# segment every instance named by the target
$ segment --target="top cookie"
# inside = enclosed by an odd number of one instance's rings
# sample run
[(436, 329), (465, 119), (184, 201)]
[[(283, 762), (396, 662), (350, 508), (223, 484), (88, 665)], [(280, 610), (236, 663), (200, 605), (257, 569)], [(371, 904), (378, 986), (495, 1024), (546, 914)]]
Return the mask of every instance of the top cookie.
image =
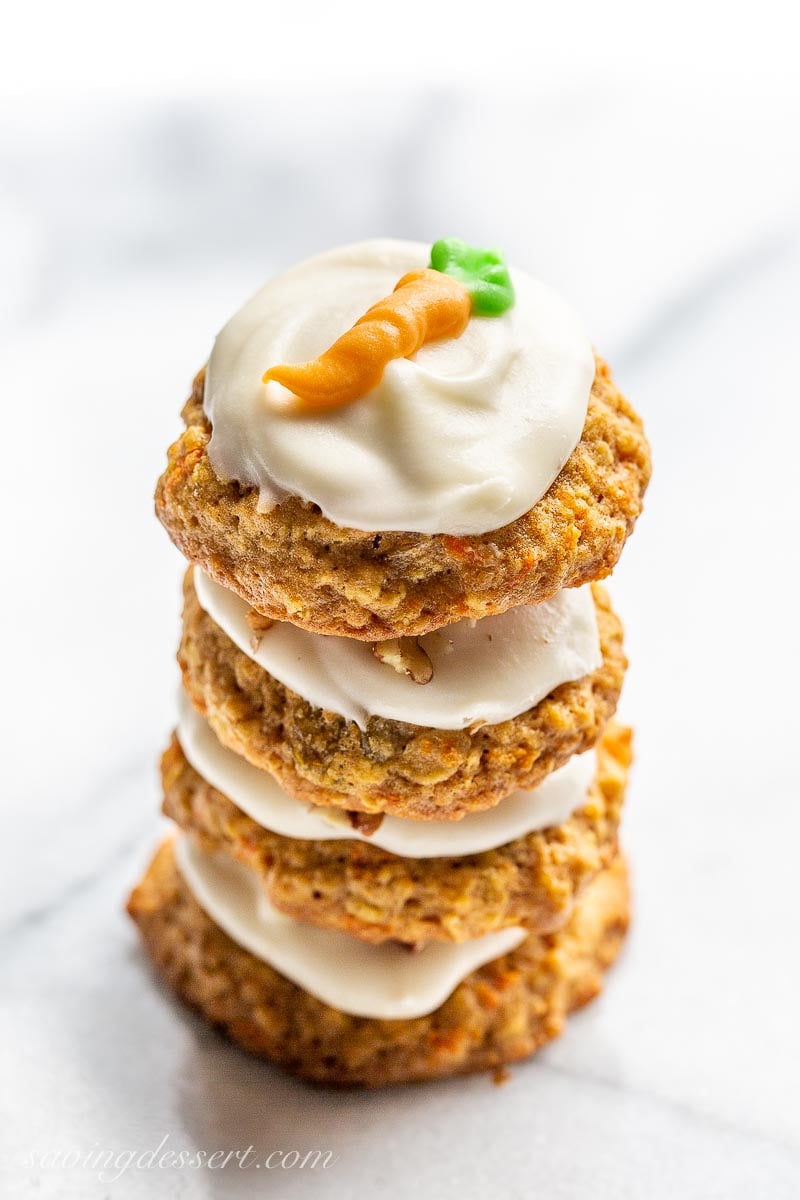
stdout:
[[(187, 430), (173, 446), (156, 494), (157, 513), (181, 551), (261, 613), (315, 631), (372, 640), (418, 635), (467, 616), (477, 618), (546, 599), (560, 589), (603, 577), (611, 571), (638, 515), (650, 472), (649, 452), (639, 419), (615, 387), (561, 301), (519, 272), (509, 275), (493, 255), (475, 287), (421, 266), (428, 250), (413, 243), (379, 242), (334, 251), (288, 273), (249, 302), (218, 337), (207, 373), (200, 371), (184, 411)], [(481, 316), (496, 301), (497, 279), (506, 274), (503, 313)], [(465, 259), (443, 268), (463, 273)], [(393, 294), (388, 283), (407, 267)]]

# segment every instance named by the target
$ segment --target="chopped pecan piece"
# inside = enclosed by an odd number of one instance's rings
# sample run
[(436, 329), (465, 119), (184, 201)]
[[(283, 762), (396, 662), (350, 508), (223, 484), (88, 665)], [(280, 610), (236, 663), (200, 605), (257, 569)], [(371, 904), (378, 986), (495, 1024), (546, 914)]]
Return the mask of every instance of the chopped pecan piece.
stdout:
[(372, 835), (379, 827), (383, 819), (383, 814), (379, 813), (372, 814), (346, 810), (329, 808), (318, 806), (312, 806), (311, 811), (323, 818), (327, 823), (344, 828), (352, 828), (366, 836)]
[(352, 811), (347, 811), (347, 815), (351, 827), (364, 835), (368, 837), (375, 833), (380, 826), (383, 820), (383, 813), (367, 813)]
[(433, 667), (430, 659), (417, 638), (403, 637), (378, 642), (373, 645), (373, 653), (380, 662), (389, 665), (400, 674), (408, 675), (415, 683), (423, 685), (429, 683), (433, 677)]
[(274, 619), (267, 617), (251, 608), (246, 615), (247, 622), (254, 635), (251, 639), (250, 645), (253, 652), (257, 651), (264, 633), (272, 627), (275, 623)]

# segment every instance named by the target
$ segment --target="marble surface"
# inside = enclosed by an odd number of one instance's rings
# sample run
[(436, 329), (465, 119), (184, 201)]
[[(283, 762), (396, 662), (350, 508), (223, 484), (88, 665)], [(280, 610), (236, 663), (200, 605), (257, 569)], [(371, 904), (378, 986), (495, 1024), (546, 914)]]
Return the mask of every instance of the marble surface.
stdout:
[[(744, 96), (637, 95), (587, 88), (482, 104), (457, 94), (394, 96), (367, 118), (356, 97), (296, 97), (290, 120), (273, 105), (33, 112), (0, 125), (0, 264), (5, 508), (3, 618), (4, 837), (0, 846), (0, 1167), (9, 1197), (169, 1197), (348, 1196), (473, 1196), (783, 1198), (800, 1195), (800, 1022), (795, 837), (800, 837), (795, 759), (798, 660), (796, 507), (800, 285), (800, 168), (793, 147), (798, 109)], [(241, 1055), (172, 1003), (148, 970), (122, 906), (159, 833), (155, 760), (173, 721), (180, 560), (151, 514), (151, 492), (190, 377), (227, 314), (275, 268), (327, 244), (381, 232), (430, 239), (445, 232), (505, 245), (517, 260), (571, 296), (648, 424), (657, 466), (644, 518), (611, 585), (627, 628), (631, 667), (621, 714), (637, 725), (637, 759), (624, 837), (635, 871), (636, 919), (629, 945), (601, 1000), (572, 1021), (566, 1034), (498, 1089), (485, 1077), (374, 1094), (314, 1092)], [(327, 1171), (161, 1170), (54, 1166), (43, 1154), (153, 1151), (165, 1136), (174, 1150), (332, 1150), (337, 1160)]]

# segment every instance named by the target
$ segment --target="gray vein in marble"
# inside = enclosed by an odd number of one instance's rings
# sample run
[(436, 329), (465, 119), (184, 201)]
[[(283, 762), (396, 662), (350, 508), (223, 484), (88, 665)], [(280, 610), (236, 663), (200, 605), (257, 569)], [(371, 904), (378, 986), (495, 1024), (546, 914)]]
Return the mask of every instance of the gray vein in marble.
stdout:
[[(83, 868), (44, 900), (33, 897), (33, 903), (17, 912), (11, 919), (0, 922), (0, 944), (12, 945), (15, 938), (27, 931), (36, 929), (59, 917), (72, 900), (80, 897), (118, 868), (153, 826), (154, 814), (145, 811), (137, 802), (129, 806), (124, 833), (112, 842), (106, 839), (93, 845), (95, 864), (90, 868)], [(89, 830), (96, 822), (98, 809), (112, 797), (137, 782), (153, 769), (150, 764), (145, 768), (140, 759), (135, 763), (111, 774), (89, 793), (81, 808)], [(70, 811), (70, 831), (74, 836), (76, 812)]]
[[(600, 1090), (604, 1089), (622, 1094), (631, 1099), (642, 1099), (712, 1131), (746, 1138), (754, 1143), (787, 1155), (792, 1162), (798, 1163), (797, 1147), (788, 1141), (768, 1136), (756, 1129), (744, 1128), (741, 1124), (727, 1120), (694, 1105), (674, 1099), (651, 1089), (633, 1086), (623, 1080), (602, 1076), (587, 1070), (578, 1070), (550, 1061), (547, 1050), (539, 1059), (536, 1065), (543, 1070), (590, 1085)], [(613, 988), (613, 975), (609, 983)]]
[(768, 270), (796, 246), (798, 231), (795, 224), (768, 234), (761, 239), (743, 248), (737, 248), (722, 261), (716, 264), (704, 275), (690, 282), (678, 296), (671, 297), (643, 328), (634, 331), (631, 337), (616, 347), (614, 354), (615, 368), (622, 371), (638, 368), (645, 365), (654, 352), (662, 353), (669, 340), (676, 338), (700, 316), (713, 307), (725, 293), (743, 285), (751, 278)]

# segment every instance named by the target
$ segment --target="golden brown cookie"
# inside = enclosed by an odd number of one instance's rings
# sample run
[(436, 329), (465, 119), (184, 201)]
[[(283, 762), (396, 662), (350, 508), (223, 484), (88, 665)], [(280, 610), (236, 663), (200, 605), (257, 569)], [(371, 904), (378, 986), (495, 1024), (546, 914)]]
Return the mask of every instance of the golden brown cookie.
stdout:
[(199, 372), (183, 412), (187, 429), (169, 451), (167, 467), (156, 488), (156, 512), (175, 543), (187, 557), (266, 616), (295, 623), (315, 632), (373, 640), (424, 633), (465, 617), (480, 618), (522, 604), (540, 603), (562, 588), (601, 579), (611, 572), (640, 512), (651, 469), (649, 450), (640, 419), (612, 382), (607, 365), (599, 358), (582, 438), (544, 497), (527, 513), (497, 531), (464, 537), (395, 532), (363, 532), (336, 526), (314, 505), (290, 496), (269, 512), (258, 512), (258, 490), (221, 480), (213, 471), (206, 451), (211, 429), (202, 407), (204, 372)]
[(180, 997), (247, 1050), (271, 1060), (296, 1075), (320, 1083), (377, 1086), (490, 1069), (525, 1057), (561, 1032), (567, 1013), (594, 997), (601, 989), (603, 973), (619, 952), (630, 917), (626, 868), (619, 858), (586, 889), (568, 924), (555, 934), (528, 937), (518, 949), (470, 974), (439, 1009), (427, 1016), (411, 1020), (379, 1020), (349, 1016), (322, 1003), (234, 943), (205, 915), (179, 876), (170, 841), (160, 848), (148, 871), (129, 899), (129, 910), (159, 971)]
[(375, 943), (391, 938), (418, 945), (431, 940), (460, 942), (518, 924), (540, 934), (562, 925), (581, 891), (617, 854), (617, 833), (631, 756), (631, 730), (611, 723), (598, 746), (598, 771), (585, 805), (563, 824), (536, 832), (489, 851), (459, 857), (414, 859), (399, 857), (369, 843), (352, 840), (310, 841), (281, 837), (261, 827), (192, 769), (175, 737), (163, 757), (164, 813), (192, 835), (204, 851), (228, 853), (259, 876), (273, 905), (299, 920), (342, 931)]
[(283, 685), (239, 649), (199, 605), (189, 571), (184, 582), (184, 625), (179, 657), (185, 688), (197, 709), (204, 714), (221, 742), (256, 766), (270, 771), (289, 794), (308, 803), (370, 813), (382, 812), (414, 819), (458, 819), (467, 813), (489, 808), (513, 791), (533, 788), (550, 772), (595, 743), (616, 707), (626, 669), (621, 625), (602, 586), (593, 586), (603, 662), (594, 674), (558, 687), (536, 706), (509, 721), (457, 731), (446, 731), (370, 716), (365, 731), (343, 717), (314, 707)]

